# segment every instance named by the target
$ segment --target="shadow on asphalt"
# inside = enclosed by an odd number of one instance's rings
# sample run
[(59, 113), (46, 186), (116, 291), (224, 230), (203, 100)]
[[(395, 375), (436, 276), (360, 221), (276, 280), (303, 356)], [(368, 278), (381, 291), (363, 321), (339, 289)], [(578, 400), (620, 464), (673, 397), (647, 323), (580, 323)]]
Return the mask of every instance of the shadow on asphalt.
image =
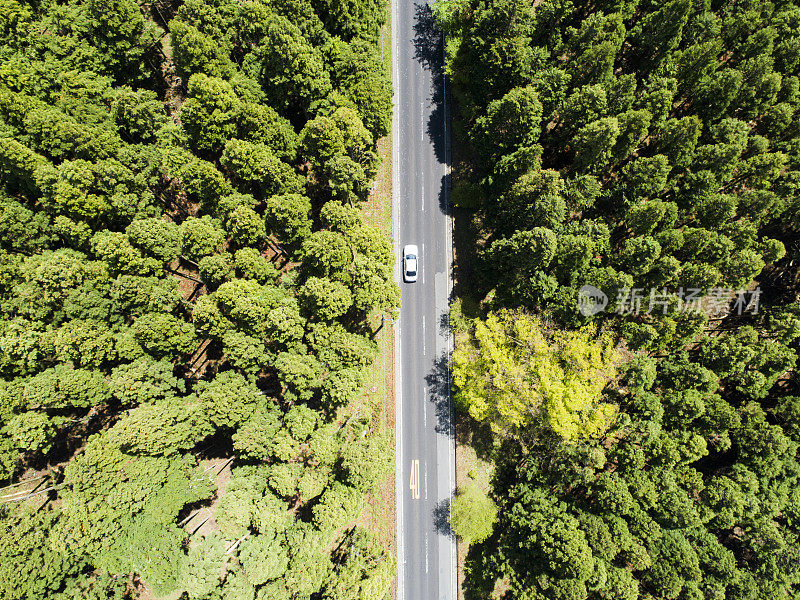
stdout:
[[(447, 159), (446, 155), (444, 122), (445, 118), (445, 89), (444, 64), (444, 39), (441, 31), (437, 28), (431, 8), (426, 4), (415, 4), (416, 20), (414, 26), (415, 35), (414, 42), (416, 60), (427, 70), (431, 72), (433, 80), (433, 93), (429, 101), (433, 109), (427, 124), (427, 134), (433, 146), (435, 156), (438, 162), (444, 164)], [(444, 191), (444, 180), (441, 191)], [(447, 208), (443, 205), (443, 211)]]
[(431, 71), (437, 76), (443, 72), (443, 51), (444, 45), (442, 33), (436, 26), (434, 15), (429, 4), (415, 4), (414, 43), (416, 60), (422, 64), (424, 68)]
[(426, 376), (426, 380), (428, 388), (428, 397), (426, 401), (433, 404), (437, 420), (435, 429), (437, 433), (450, 437), (454, 437), (454, 423), (452, 407), (450, 400), (450, 388), (449, 355), (446, 353), (436, 359), (433, 371)]
[(449, 518), (450, 510), (450, 499), (446, 498), (437, 503), (433, 511), (433, 516), (434, 526), (438, 534), (449, 537), (454, 538), (455, 535), (451, 527)]

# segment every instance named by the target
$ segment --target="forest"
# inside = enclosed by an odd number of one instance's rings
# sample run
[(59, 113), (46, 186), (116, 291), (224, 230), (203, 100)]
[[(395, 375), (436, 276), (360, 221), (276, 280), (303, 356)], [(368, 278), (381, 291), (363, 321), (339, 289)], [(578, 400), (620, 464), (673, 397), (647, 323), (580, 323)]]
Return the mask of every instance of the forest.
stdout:
[(470, 545), (465, 564), (465, 598), (540, 600), (781, 600), (800, 597), (800, 382), (796, 368), (800, 337), (800, 126), (800, 5), (790, 0), (438, 0), (433, 11), (446, 36), (447, 73), (453, 96), (455, 151), (452, 198), (462, 241), (450, 321), (458, 336), (452, 364), (459, 438), (491, 464), (491, 479), (482, 488), (473, 472), (450, 505), (453, 530)]
[[(361, 517), (366, 504), (393, 470), (393, 436), (361, 393), (377, 350), (376, 328), (399, 308), (392, 241), (361, 212), (381, 160), (375, 146), (391, 125), (391, 84), (378, 39), (388, 14), (383, 0), (3, 0), (0, 4), (0, 480), (0, 600), (162, 598), (201, 600), (383, 600), (394, 578), (395, 562), (389, 543)], [(38, 479), (36, 487), (13, 486)], [(203, 514), (214, 518), (201, 530)]]

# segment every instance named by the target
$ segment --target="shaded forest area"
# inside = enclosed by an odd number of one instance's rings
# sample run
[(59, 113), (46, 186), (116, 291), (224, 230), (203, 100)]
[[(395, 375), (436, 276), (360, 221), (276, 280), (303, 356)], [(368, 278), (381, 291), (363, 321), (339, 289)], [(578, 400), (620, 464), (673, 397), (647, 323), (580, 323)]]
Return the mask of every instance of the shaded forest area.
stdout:
[[(391, 87), (377, 41), (388, 12), (381, 0), (189, 0), (182, 2), (7, 0), (0, 9), (0, 483), (39, 481), (42, 485), (6, 487), (0, 513), (0, 599), (165, 597), (198, 599), (384, 599), (394, 576), (394, 558), (374, 532), (356, 525), (367, 498), (393, 469), (393, 439), (360, 398), (365, 376), (378, 350), (368, 318), (395, 313), (399, 302), (392, 243), (380, 230), (364, 222), (360, 209), (377, 170), (376, 140), (387, 134), (391, 119)], [(214, 517), (204, 529), (191, 523), (200, 508)], [(219, 491), (212, 476), (227, 465), (230, 470)]]
[[(452, 80), (460, 158), (455, 166), (453, 198), (467, 243), (457, 268), (471, 289), (455, 299), (451, 318), (460, 338), (452, 362), (457, 404), (479, 455), (495, 463), (488, 494), (471, 483), (455, 497), (451, 517), (455, 531), (472, 545), (466, 560), (466, 597), (536, 600), (778, 600), (800, 596), (800, 398), (796, 368), (800, 330), (797, 265), (800, 254), (800, 6), (791, 1), (643, 0), (440, 0), (433, 9), (447, 36), (447, 69)], [(596, 288), (588, 302), (578, 303), (585, 285)]]

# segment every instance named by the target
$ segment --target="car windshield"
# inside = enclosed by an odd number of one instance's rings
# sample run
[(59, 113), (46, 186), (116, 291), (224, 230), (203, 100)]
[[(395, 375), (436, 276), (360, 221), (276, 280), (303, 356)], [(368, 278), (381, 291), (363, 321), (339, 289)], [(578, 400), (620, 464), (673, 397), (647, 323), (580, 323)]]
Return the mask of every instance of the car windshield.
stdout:
[(406, 273), (410, 276), (416, 276), (416, 271), (409, 271)]

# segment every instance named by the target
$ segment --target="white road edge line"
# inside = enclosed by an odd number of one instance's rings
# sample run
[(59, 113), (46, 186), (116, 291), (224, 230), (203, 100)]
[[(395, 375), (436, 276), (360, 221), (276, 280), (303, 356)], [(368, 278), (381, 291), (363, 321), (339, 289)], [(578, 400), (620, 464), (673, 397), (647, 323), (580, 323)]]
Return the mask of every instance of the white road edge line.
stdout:
[[(395, 496), (396, 520), (396, 600), (404, 600), (404, 546), (402, 517), (403, 513), (402, 464), (402, 411), (400, 353), (400, 334), (399, 319), (393, 322), (394, 340), (394, 377), (396, 456)], [(400, 78), (397, 42), (398, 0), (391, 0), (391, 51), (393, 94), (392, 129), (392, 206), (393, 236), (395, 246), (399, 241), (399, 204), (398, 200), (400, 147), (398, 113)], [(396, 263), (395, 278), (400, 285), (400, 260)]]

